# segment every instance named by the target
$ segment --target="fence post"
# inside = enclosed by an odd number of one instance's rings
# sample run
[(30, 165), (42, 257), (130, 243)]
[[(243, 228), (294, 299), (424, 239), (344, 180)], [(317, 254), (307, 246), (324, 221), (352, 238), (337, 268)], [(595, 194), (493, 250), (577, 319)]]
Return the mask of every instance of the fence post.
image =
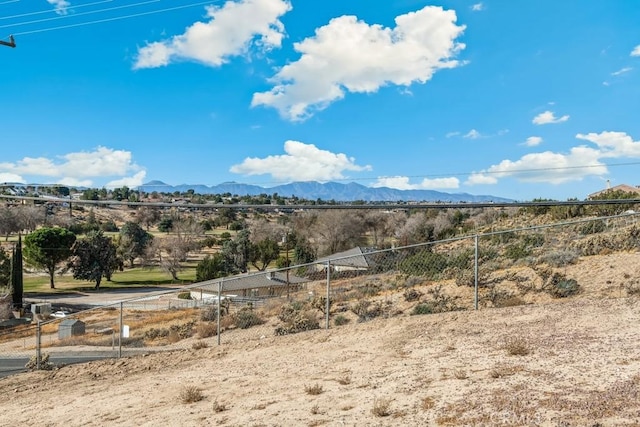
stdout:
[(122, 346), (123, 326), (123, 303), (121, 300), (120, 304), (119, 321), (119, 326), (118, 353), (118, 358), (122, 358)]
[(479, 237), (476, 233), (475, 238), (474, 267), (474, 309), (478, 311), (478, 294), (479, 280), (478, 276), (479, 242)]
[(39, 370), (41, 369), (41, 359), (42, 361), (41, 354), (41, 323), (39, 318), (37, 319), (36, 336), (36, 369)]
[(220, 346), (221, 344), (221, 337), (220, 339), (221, 329), (220, 323), (221, 317), (221, 299), (222, 285), (222, 278), (218, 283), (218, 287), (217, 308), (216, 320), (217, 326), (217, 345)]
[(330, 261), (327, 261), (326, 266), (326, 295), (325, 318), (325, 329), (329, 329), (330, 313), (330, 283), (331, 269), (330, 271), (331, 266)]

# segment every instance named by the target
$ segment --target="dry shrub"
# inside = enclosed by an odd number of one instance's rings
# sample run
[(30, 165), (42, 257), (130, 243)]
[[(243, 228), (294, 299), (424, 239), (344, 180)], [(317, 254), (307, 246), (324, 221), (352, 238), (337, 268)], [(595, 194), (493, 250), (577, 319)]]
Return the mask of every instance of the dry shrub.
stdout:
[(199, 387), (193, 386), (184, 386), (180, 393), (180, 400), (185, 404), (198, 402), (204, 399), (204, 396), (202, 392)]
[(522, 366), (502, 365), (497, 365), (489, 371), (489, 375), (491, 378), (496, 379), (502, 378), (514, 375), (515, 373), (519, 372), (523, 369)]
[(465, 370), (461, 369), (456, 369), (453, 374), (456, 379), (463, 380), (468, 378), (468, 375)]
[(314, 312), (310, 310), (305, 310), (305, 305), (293, 303), (283, 307), (278, 317), (283, 324), (275, 329), (275, 335), (284, 335), (297, 333), (310, 330), (319, 329), (320, 325)]
[(318, 395), (324, 392), (322, 385), (318, 384), (315, 384), (311, 386), (305, 386), (305, 392), (310, 395)]
[(198, 337), (202, 339), (211, 337), (217, 335), (217, 325), (214, 323), (204, 322), (200, 322), (197, 327), (196, 329)]
[(527, 341), (521, 337), (517, 336), (515, 337), (511, 337), (506, 340), (503, 348), (506, 350), (509, 355), (516, 356), (525, 356), (531, 353), (531, 349)]
[(371, 410), (372, 414), (377, 417), (386, 417), (392, 414), (391, 409), (391, 399), (381, 398), (383, 399), (375, 399), (373, 407)]
[(225, 404), (221, 403), (216, 399), (213, 403), (212, 405), (212, 409), (214, 413), (217, 413), (222, 412), (227, 410), (227, 408)]
[(349, 385), (351, 382), (351, 377), (347, 374), (345, 374), (343, 375), (337, 379), (337, 382), (341, 385)]
[(192, 348), (195, 350), (203, 349), (208, 347), (208, 345), (206, 342), (202, 341), (197, 341), (193, 343)]
[(424, 398), (423, 398), (420, 405), (422, 409), (426, 411), (434, 408), (435, 406), (435, 400), (431, 397), (426, 397)]

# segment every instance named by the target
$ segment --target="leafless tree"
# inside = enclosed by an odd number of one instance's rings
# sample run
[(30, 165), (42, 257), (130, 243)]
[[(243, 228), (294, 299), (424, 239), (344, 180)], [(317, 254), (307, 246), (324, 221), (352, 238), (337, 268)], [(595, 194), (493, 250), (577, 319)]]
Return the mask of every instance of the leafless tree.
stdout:
[(138, 223), (144, 226), (148, 231), (151, 226), (160, 220), (160, 212), (157, 208), (144, 207), (140, 207), (136, 212), (136, 219)]
[(200, 241), (203, 234), (202, 226), (192, 217), (187, 217), (174, 220), (171, 234), (163, 239), (156, 239), (161, 241), (158, 252), (160, 259), (160, 264), (162, 268), (170, 274), (174, 280), (178, 280), (177, 274), (181, 269), (181, 265), (187, 260), (189, 253), (200, 248)]
[[(302, 233), (310, 236), (310, 240), (316, 247), (318, 254), (329, 254), (345, 250), (365, 243), (365, 226), (362, 220), (353, 211), (343, 210), (327, 210), (314, 213), (301, 218), (296, 222), (300, 225), (305, 224), (309, 227)], [(295, 231), (300, 231), (296, 227)]]
[(45, 211), (42, 207), (31, 205), (26, 206), (22, 206), (18, 208), (18, 215), (21, 229), (22, 229), (28, 232), (34, 231), (38, 226), (44, 224), (45, 218)]
[(9, 234), (19, 232), (21, 229), (19, 222), (16, 208), (9, 206), (4, 206), (0, 207), (0, 234), (5, 236), (5, 240), (9, 241), (8, 240)]

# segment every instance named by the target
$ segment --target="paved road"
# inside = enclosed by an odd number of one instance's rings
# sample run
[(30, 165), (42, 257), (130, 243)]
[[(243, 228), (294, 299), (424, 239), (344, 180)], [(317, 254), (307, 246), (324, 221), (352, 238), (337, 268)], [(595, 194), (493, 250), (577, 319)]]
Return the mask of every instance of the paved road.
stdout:
[[(107, 355), (101, 353), (78, 355), (51, 355), (49, 361), (55, 365), (66, 365), (79, 363), (83, 363), (95, 360), (114, 357), (114, 352), (111, 352)], [(0, 378), (26, 371), (25, 366), (29, 361), (29, 357), (17, 357), (13, 358), (9, 357), (0, 357)]]
[[(87, 352), (73, 352), (66, 354), (50, 354), (49, 362), (57, 366), (84, 363), (96, 360), (115, 358), (118, 356), (118, 350)], [(0, 357), (0, 378), (26, 371), (25, 366), (29, 361), (29, 357), (21, 356), (23, 357)], [(142, 350), (138, 351), (129, 349), (123, 350), (123, 355), (130, 356), (137, 353), (143, 353), (148, 352)]]
[(73, 307), (79, 309), (116, 304), (120, 302), (138, 298), (147, 298), (167, 292), (174, 292), (180, 290), (180, 287), (169, 286), (165, 287), (130, 288), (106, 289), (94, 292), (55, 293), (49, 294), (45, 293), (37, 294), (25, 294), (25, 301), (37, 303), (50, 303), (55, 306), (60, 307)]

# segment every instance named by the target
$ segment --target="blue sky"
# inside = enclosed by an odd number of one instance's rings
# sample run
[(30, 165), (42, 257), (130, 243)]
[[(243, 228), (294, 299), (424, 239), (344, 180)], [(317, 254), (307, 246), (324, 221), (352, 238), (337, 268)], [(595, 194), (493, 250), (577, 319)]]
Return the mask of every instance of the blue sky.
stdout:
[(364, 185), (488, 194), (520, 200), (581, 198), (610, 184), (640, 185), (640, 7), (632, 0), (488, 0), (484, 1), (354, 0), (244, 0), (199, 2), (192, 0), (0, 0), (0, 40), (14, 35), (18, 48), (0, 47), (1, 104), (0, 129), (0, 182), (53, 183), (99, 187), (134, 186), (156, 179), (171, 184), (218, 184), (228, 180), (268, 186), (294, 181), (354, 181)]

